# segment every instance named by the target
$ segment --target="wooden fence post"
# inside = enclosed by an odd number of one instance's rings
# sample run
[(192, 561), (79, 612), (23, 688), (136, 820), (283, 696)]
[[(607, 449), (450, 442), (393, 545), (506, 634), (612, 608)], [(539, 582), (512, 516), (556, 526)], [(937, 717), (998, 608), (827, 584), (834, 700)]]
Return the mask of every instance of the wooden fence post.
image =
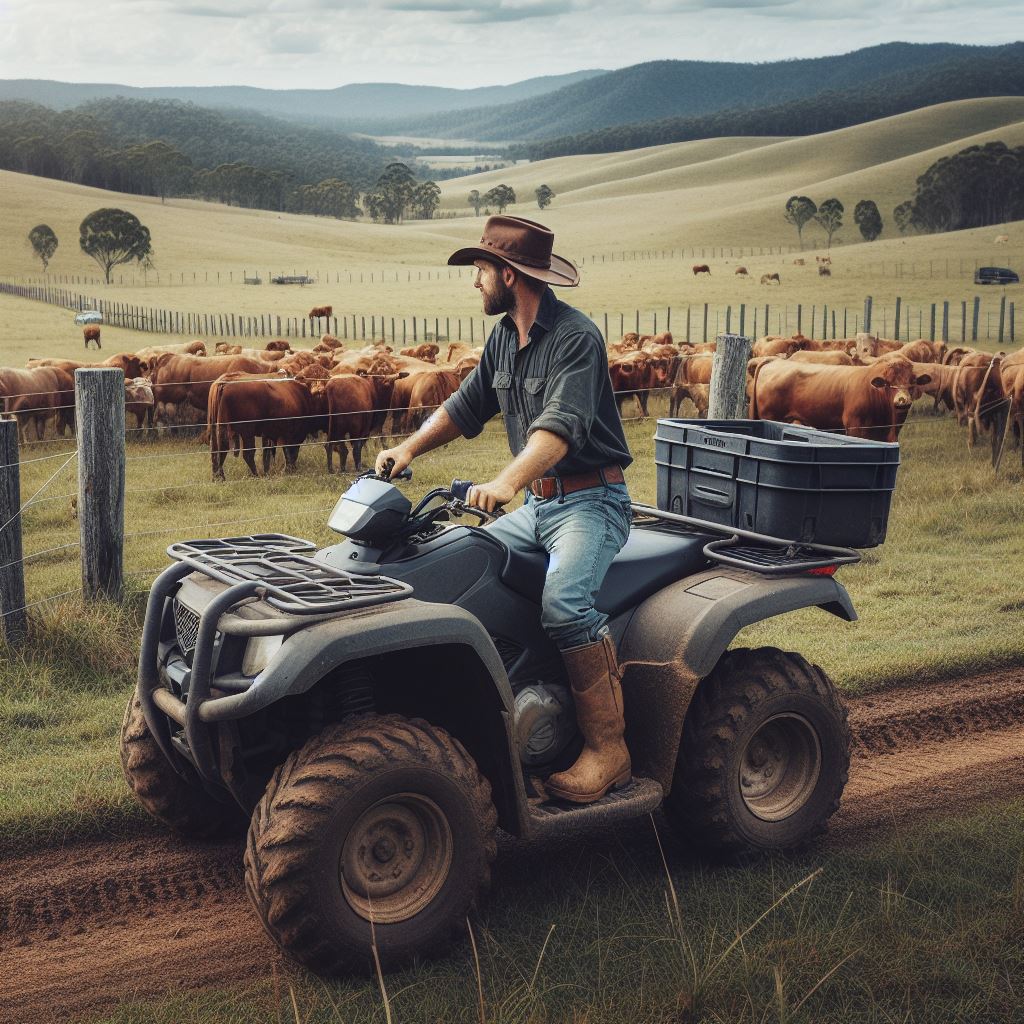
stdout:
[(929, 340), (935, 341), (936, 327), (936, 303), (930, 303), (930, 327)]
[(83, 595), (86, 600), (102, 597), (118, 600), (122, 596), (125, 480), (125, 396), (123, 371), (115, 368), (83, 368), (75, 371), (75, 397), (78, 435), (78, 512), (80, 527)]
[(897, 296), (895, 302), (894, 329), (894, 340), (900, 340), (900, 318), (902, 301), (901, 297)]
[(944, 342), (948, 342), (949, 338), (949, 304), (948, 300), (943, 302), (942, 325), (941, 340)]
[(0, 615), (1, 633), (12, 648), (24, 641), (27, 629), (22, 538), (22, 522), (20, 512), (20, 471), (18, 441), (18, 423), (14, 420), (0, 420)]
[(864, 301), (863, 331), (866, 333), (871, 333), (872, 310), (873, 300), (871, 296), (867, 296)]
[(972, 337), (972, 342), (977, 342), (978, 338), (980, 311), (980, 297), (975, 296), (973, 302)]
[(966, 344), (967, 315), (967, 305), (966, 300), (962, 300), (961, 305), (961, 344)]
[(1001, 346), (1004, 341), (1006, 314), (1006, 307), (1007, 303), (1006, 296), (1002, 295), (1000, 300), (998, 338), (998, 342)]
[(746, 418), (746, 387), (747, 366), (751, 353), (751, 340), (743, 335), (721, 334), (716, 337), (716, 348), (713, 358), (707, 420)]

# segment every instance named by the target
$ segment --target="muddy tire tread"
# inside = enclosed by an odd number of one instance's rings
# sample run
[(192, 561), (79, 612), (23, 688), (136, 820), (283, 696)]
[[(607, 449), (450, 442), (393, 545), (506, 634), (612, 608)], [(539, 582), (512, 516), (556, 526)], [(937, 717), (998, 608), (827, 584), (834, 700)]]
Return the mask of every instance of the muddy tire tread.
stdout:
[[(315, 910), (318, 901), (309, 899), (304, 878), (318, 826), (326, 820), (339, 800), (375, 773), (394, 764), (396, 750), (404, 762), (439, 770), (458, 779), (469, 794), (485, 842), (479, 893), (488, 890), (491, 865), (496, 855), (497, 813), (491, 798), (491, 787), (457, 738), (421, 719), (372, 714), (356, 716), (329, 727), (289, 757), (273, 775), (252, 816), (245, 849), (245, 883), (248, 897), (269, 937), (293, 959), (317, 973), (331, 975), (350, 970), (368, 970), (369, 964), (331, 946), (323, 939), (324, 925)], [(439, 952), (457, 936), (455, 927), (433, 951)]]

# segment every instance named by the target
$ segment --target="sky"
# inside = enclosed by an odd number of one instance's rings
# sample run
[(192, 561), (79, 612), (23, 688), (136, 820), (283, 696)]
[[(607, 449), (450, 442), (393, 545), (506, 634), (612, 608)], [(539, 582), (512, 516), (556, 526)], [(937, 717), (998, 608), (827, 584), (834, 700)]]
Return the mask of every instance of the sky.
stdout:
[(272, 88), (330, 88), (354, 82), (395, 82), (463, 88), (510, 83), (537, 76), (593, 68), (613, 69), (660, 58), (763, 62), (848, 52), (864, 46), (894, 41), (998, 44), (1024, 38), (1024, 2), (1013, 0), (795, 0), (295, 0), (0, 0), (0, 78), (35, 78), (134, 85), (248, 85)]

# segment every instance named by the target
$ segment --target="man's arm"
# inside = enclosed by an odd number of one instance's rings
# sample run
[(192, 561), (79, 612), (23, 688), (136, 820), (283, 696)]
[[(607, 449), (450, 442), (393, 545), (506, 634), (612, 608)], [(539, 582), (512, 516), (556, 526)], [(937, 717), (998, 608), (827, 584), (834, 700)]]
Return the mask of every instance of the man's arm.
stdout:
[(497, 506), (511, 502), (517, 493), (531, 481), (542, 476), (562, 459), (569, 452), (569, 445), (561, 436), (543, 429), (537, 429), (531, 433), (527, 444), (515, 459), (491, 482), (471, 487), (466, 503), (492, 513)]
[(421, 426), (417, 431), (396, 447), (380, 452), (375, 461), (375, 472), (380, 475), (387, 460), (393, 460), (392, 475), (400, 473), (418, 456), (450, 442), (456, 438), (462, 436), (462, 431), (442, 404)]

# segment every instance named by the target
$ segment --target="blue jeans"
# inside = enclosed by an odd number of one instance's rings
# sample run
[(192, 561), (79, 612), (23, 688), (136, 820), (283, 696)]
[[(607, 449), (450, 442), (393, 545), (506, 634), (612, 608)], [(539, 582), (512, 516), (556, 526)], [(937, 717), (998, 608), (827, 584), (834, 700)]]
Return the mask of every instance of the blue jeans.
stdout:
[(486, 529), (509, 547), (518, 550), (545, 550), (550, 557), (542, 599), (542, 626), (559, 649), (565, 650), (597, 641), (608, 617), (595, 609), (594, 604), (609, 565), (629, 536), (630, 500), (625, 484), (610, 484), (581, 490), (561, 498), (537, 499), (530, 493), (521, 507), (491, 523)]

